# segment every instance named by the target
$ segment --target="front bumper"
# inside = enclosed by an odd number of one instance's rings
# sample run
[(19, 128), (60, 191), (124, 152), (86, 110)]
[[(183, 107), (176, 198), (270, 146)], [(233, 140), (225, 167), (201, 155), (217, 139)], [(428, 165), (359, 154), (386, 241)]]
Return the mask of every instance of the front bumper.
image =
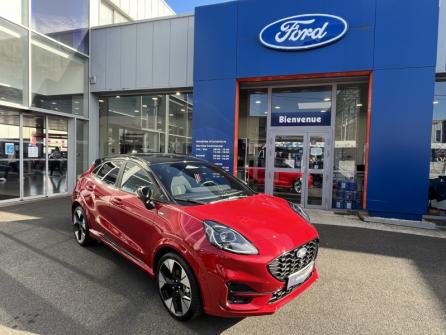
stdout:
[[(218, 254), (208, 254), (201, 258), (205, 269), (202, 273), (200, 280), (202, 284), (203, 302), (205, 312), (210, 315), (225, 317), (238, 317), (264, 315), (273, 314), (281, 307), (296, 297), (314, 283), (318, 278), (318, 273), (315, 266), (310, 276), (303, 283), (286, 292), (286, 282), (277, 280), (269, 272), (267, 266), (271, 260), (271, 256), (250, 256), (234, 255), (223, 252)], [(229, 283), (235, 283), (251, 289), (233, 291), (228, 288)], [(235, 296), (240, 298), (244, 302), (232, 303), (228, 296)]]

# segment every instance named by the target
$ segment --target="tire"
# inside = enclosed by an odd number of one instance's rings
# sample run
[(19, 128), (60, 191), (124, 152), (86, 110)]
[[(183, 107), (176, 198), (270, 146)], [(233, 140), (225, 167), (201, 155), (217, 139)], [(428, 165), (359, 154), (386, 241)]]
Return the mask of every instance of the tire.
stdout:
[(302, 186), (302, 182), (301, 179), (298, 179), (293, 182), (293, 184), (292, 191), (299, 194), (300, 193), (301, 193)]
[(201, 302), (201, 297), (197, 282), (193, 273), (190, 267), (185, 260), (175, 253), (167, 253), (161, 257), (157, 264), (156, 273), (156, 284), (162, 303), (171, 316), (178, 321), (186, 321), (194, 318), (200, 315), (202, 311)]
[(89, 228), (86, 216), (84, 211), (81, 206), (77, 206), (73, 212), (72, 218), (73, 230), (74, 236), (78, 244), (84, 247), (94, 244), (94, 239), (91, 238), (89, 234)]

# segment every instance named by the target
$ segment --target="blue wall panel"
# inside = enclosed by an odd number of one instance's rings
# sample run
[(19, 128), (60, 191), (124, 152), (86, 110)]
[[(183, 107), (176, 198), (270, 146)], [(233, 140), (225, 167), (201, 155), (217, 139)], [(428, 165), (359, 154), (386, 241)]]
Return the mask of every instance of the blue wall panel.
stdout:
[(438, 33), (439, 0), (377, 0), (375, 44), (375, 69), (435, 66), (436, 62), (437, 39)]
[[(275, 1), (273, 6), (269, 0), (257, 0), (254, 5), (252, 1), (239, 1), (237, 49), (237, 74), (239, 78), (298, 74), (355, 71), (371, 69), (373, 61), (374, 7), (374, 0), (353, 1), (349, 0), (325, 1), (312, 1), (308, 0), (298, 1), (281, 0)], [(275, 50), (267, 48), (260, 43), (258, 36), (263, 27), (279, 19), (305, 13), (319, 13), (335, 15), (346, 19), (349, 24), (349, 30), (343, 39), (330, 45), (317, 49), (307, 51), (291, 52)]]
[(195, 36), (194, 73), (194, 81), (203, 80), (227, 78), (236, 78), (236, 54), (237, 50), (236, 46), (237, 30), (237, 6), (233, 3), (198, 7), (195, 14)]
[(367, 207), (372, 214), (410, 219), (420, 219), (420, 216), (426, 213), (428, 200), (428, 184), (430, 153), (430, 141), (431, 137), (434, 90), (433, 84), (435, 79), (434, 68), (417, 68), (419, 69), (378, 70), (374, 72), (372, 112), (371, 117), (371, 134), (369, 148), (369, 170)]
[[(193, 155), (214, 162), (232, 173), (233, 169), (234, 141), (235, 109), (236, 81), (229, 79), (222, 80), (200, 81), (195, 82), (194, 91), (194, 112), (192, 128), (193, 140)], [(225, 153), (223, 150), (229, 150), (228, 155), (228, 159), (224, 159)], [(219, 150), (214, 152), (221, 158), (213, 158), (213, 154), (214, 149)], [(211, 141), (207, 144), (202, 141)]]

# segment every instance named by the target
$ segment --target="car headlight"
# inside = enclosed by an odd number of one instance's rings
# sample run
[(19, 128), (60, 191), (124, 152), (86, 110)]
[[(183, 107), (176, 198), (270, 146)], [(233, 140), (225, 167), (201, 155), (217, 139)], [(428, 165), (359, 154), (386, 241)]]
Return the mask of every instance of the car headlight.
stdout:
[(297, 204), (290, 202), (289, 203), (289, 204), (292, 210), (294, 210), (294, 211), (308, 222), (312, 222), (311, 221), (309, 216), (301, 206)]
[(234, 253), (240, 254), (251, 255), (258, 254), (257, 248), (252, 244), (246, 238), (236, 231), (222, 224), (212, 221), (207, 220), (203, 222), (207, 238), (211, 244), (223, 250)]

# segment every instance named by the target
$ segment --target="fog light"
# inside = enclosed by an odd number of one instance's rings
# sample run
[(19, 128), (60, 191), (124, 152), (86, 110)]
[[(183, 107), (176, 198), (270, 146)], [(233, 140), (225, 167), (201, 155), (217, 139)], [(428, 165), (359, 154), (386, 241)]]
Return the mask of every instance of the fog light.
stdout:
[(250, 303), (253, 299), (253, 297), (248, 295), (253, 294), (255, 294), (255, 292), (252, 288), (247, 285), (239, 283), (231, 282), (227, 283), (228, 289), (228, 297), (227, 299), (229, 304), (246, 304)]

